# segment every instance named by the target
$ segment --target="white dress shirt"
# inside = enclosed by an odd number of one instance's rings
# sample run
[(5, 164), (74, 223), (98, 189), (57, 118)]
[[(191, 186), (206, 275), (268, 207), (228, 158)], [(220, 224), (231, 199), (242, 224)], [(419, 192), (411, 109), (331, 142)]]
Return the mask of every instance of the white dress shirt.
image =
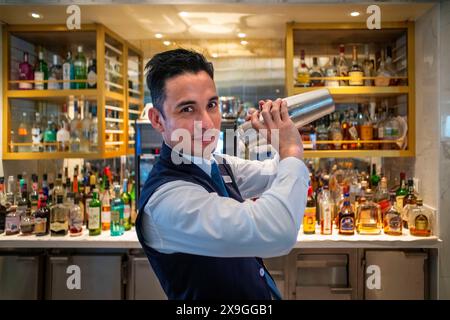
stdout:
[[(220, 196), (216, 193), (210, 193), (200, 185), (180, 180), (165, 183), (154, 192), (146, 204), (143, 214), (143, 233), (146, 244), (161, 253), (171, 253), (180, 252), (199, 255), (221, 257), (248, 257), (255, 256), (265, 258), (287, 254), (295, 244), (306, 204), (309, 179), (309, 172), (303, 161), (291, 156), (280, 161), (277, 153), (273, 159), (262, 161), (250, 161), (227, 155), (214, 155), (215, 158), (224, 157), (231, 168), (237, 185), (244, 199), (259, 197), (256, 201), (246, 200), (242, 203), (234, 199)], [(206, 174), (211, 175), (211, 163), (214, 159), (197, 164)]]

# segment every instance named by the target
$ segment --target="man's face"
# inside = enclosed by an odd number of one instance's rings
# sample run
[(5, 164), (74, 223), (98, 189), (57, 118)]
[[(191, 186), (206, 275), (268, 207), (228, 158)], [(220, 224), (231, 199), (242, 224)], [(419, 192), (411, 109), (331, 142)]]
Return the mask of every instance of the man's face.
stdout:
[(173, 148), (182, 141), (183, 145), (183, 152), (188, 152), (184, 146), (190, 146), (191, 155), (208, 157), (217, 144), (221, 121), (221, 115), (216, 88), (214, 82), (206, 72), (201, 71), (195, 74), (189, 73), (183, 74), (167, 80), (165, 86), (165, 90), (166, 98), (163, 106), (165, 117), (161, 119), (162, 134), (166, 143)]

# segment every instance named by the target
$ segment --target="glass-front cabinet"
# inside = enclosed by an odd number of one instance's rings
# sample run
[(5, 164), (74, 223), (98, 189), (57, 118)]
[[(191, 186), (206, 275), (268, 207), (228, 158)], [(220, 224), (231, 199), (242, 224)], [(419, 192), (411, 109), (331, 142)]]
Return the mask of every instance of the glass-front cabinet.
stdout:
[(128, 133), (131, 129), (128, 123), (131, 119), (129, 115), (142, 109), (143, 99), (142, 54), (139, 49), (133, 47), (119, 36), (102, 25), (81, 25), (80, 30), (67, 30), (65, 26), (57, 25), (35, 26), (9, 26), (4, 28), (3, 65), (4, 92), (3, 109), (3, 159), (50, 159), (73, 158), (100, 158), (115, 157), (127, 154), (134, 138)]
[(341, 24), (337, 23), (291, 23), (287, 24), (286, 43), (286, 91), (290, 96), (323, 87), (328, 88), (336, 103), (336, 112), (319, 120), (301, 129), (306, 152), (304, 157), (354, 157), (377, 156), (385, 157), (414, 156), (415, 152), (414, 83), (414, 24), (409, 22), (383, 24), (379, 30), (368, 30), (366, 24), (350, 23)]

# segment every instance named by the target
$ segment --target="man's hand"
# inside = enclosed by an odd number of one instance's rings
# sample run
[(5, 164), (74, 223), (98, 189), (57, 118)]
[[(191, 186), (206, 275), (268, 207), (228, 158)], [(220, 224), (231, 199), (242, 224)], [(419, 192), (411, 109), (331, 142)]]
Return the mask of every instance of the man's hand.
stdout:
[[(265, 138), (276, 148), (280, 156), (280, 160), (292, 156), (302, 160), (303, 154), (303, 146), (299, 132), (290, 118), (288, 112), (287, 103), (281, 99), (278, 99), (274, 101), (269, 100), (259, 102), (261, 111), (255, 111), (251, 113), (250, 118), (253, 128), (259, 131), (263, 129), (267, 130), (267, 134), (265, 134)], [(263, 123), (259, 119), (260, 113), (265, 121)]]

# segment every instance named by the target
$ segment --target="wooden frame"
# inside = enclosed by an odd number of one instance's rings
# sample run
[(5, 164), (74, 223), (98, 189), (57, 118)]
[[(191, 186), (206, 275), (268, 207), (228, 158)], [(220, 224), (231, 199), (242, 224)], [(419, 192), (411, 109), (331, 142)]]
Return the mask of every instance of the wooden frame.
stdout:
[[(66, 25), (10, 25), (3, 28), (3, 84), (3, 142), (3, 160), (79, 158), (93, 159), (117, 157), (134, 152), (128, 149), (128, 90), (127, 61), (128, 49), (131, 48), (139, 57), (140, 61), (144, 61), (142, 51), (128, 43), (117, 34), (100, 24), (82, 25), (81, 30), (67, 30)], [(97, 68), (97, 89), (54, 90), (10, 90), (10, 84), (18, 81), (10, 81), (10, 35), (15, 32), (66, 32), (69, 38), (73, 32), (95, 32), (95, 37)], [(95, 97), (97, 101), (98, 135), (98, 142), (99, 148), (98, 152), (88, 153), (56, 152), (49, 153), (43, 152), (11, 152), (9, 146), (10, 138), (10, 98), (20, 98), (38, 100), (54, 100), (63, 99), (69, 96)], [(123, 52), (119, 61), (123, 67), (121, 71), (122, 75), (121, 79), (122, 93), (107, 90), (105, 86), (105, 45), (106, 37), (111, 38), (122, 46)], [(105, 146), (105, 104), (111, 100), (119, 102), (123, 108), (121, 118), (123, 122), (123, 131), (120, 135), (120, 140), (116, 143), (121, 146), (116, 151), (108, 151)], [(139, 104), (143, 109), (143, 78), (142, 73), (139, 79), (141, 91), (139, 98), (134, 98), (133, 103)]]
[[(329, 88), (331, 94), (337, 98), (342, 98), (351, 95), (358, 96), (383, 96), (405, 94), (408, 96), (408, 150), (305, 150), (304, 158), (319, 157), (414, 157), (415, 155), (415, 69), (414, 65), (415, 61), (414, 22), (391, 22), (389, 23), (382, 23), (381, 30), (386, 29), (404, 29), (407, 33), (408, 86), (376, 87), (350, 87), (352, 86), (344, 87)], [(287, 24), (286, 32), (285, 55), (285, 77), (286, 91), (289, 96), (313, 90), (318, 88), (302, 88), (294, 86), (294, 67), (292, 62), (294, 61), (294, 31), (299, 30), (324, 30), (331, 29), (342, 30), (367, 29), (366, 23), (298, 23), (292, 22)]]

